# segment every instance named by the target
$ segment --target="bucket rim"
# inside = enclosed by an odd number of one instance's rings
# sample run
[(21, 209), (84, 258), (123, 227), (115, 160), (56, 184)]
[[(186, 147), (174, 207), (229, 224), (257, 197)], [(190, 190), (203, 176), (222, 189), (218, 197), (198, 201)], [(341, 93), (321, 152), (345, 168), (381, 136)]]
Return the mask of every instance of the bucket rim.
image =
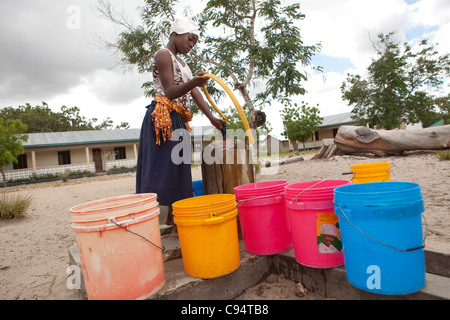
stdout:
[[(408, 190), (415, 189), (420, 189), (420, 184), (412, 182), (389, 181), (386, 182), (372, 182), (368, 183), (356, 184), (344, 185), (336, 188), (334, 192), (337, 193), (342, 193), (347, 189), (363, 189), (372, 188), (370, 187), (377, 188), (379, 191), (381, 186), (407, 186), (411, 187), (400, 190), (393, 190), (399, 192), (404, 192)], [(378, 191), (379, 192), (373, 192), (374, 194), (379, 193), (385, 193), (386, 191), (382, 192)]]
[[(221, 205), (203, 207), (198, 207), (186, 208), (183, 210), (177, 209), (173, 209), (173, 213), (174, 217), (178, 217), (180, 219), (192, 219), (192, 217), (201, 218), (205, 217), (206, 218), (210, 217), (213, 215), (220, 215), (228, 212), (236, 208), (236, 201)], [(197, 212), (202, 211), (202, 214)]]
[[(375, 182), (355, 184), (339, 187), (334, 190), (334, 200), (335, 204), (344, 205), (348, 206), (353, 205), (364, 206), (368, 204), (375, 206), (374, 200), (383, 200), (383, 206), (389, 206), (407, 203), (413, 203), (423, 201), (423, 196), (421, 192), (421, 187), (419, 184), (412, 182), (406, 182), (388, 181), (386, 182)], [(345, 201), (345, 204), (341, 203)]]
[[(206, 195), (188, 198), (177, 201), (172, 204), (172, 206), (174, 213), (177, 209), (178, 212), (187, 210), (196, 209), (220, 207), (227, 204), (231, 205), (236, 203), (236, 198), (234, 194), (213, 194), (211, 195)], [(224, 198), (223, 200), (218, 202), (212, 203), (206, 203), (190, 204), (191, 202), (195, 202), (202, 201), (205, 199), (211, 199), (213, 198)]]
[[(234, 208), (229, 212), (221, 213), (216, 214), (218, 215), (211, 214), (207, 217), (202, 217), (198, 216), (193, 219), (183, 219), (178, 216), (174, 216), (174, 221), (177, 226), (203, 226), (219, 224), (231, 219), (235, 218), (238, 214), (238, 209)], [(207, 222), (211, 220), (213, 222)]]
[[(74, 206), (69, 209), (70, 213), (74, 215), (79, 215), (95, 213), (102, 212), (107, 212), (112, 210), (116, 210), (118, 208), (122, 208), (131, 207), (135, 205), (153, 201), (157, 203), (156, 198), (157, 200), (157, 193), (141, 193), (139, 194), (125, 195), (96, 200), (88, 202)], [(135, 198), (139, 198), (137, 200), (117, 205), (112, 206), (108, 206), (89, 210), (79, 211), (82, 209), (91, 207), (100, 204), (104, 203), (106, 204), (113, 201), (125, 199), (127, 198), (131, 199)]]
[[(319, 183), (317, 185), (310, 188), (307, 190), (316, 191), (314, 192), (321, 191), (328, 191), (331, 189), (350, 184), (352, 182), (348, 180), (338, 179), (340, 180), (322, 180), (304, 181), (291, 184), (290, 184), (285, 187), (285, 191), (288, 192), (293, 192), (302, 191), (315, 184), (315, 183)], [(326, 184), (331, 182), (332, 183), (338, 183), (337, 185), (333, 185), (321, 186), (322, 183)], [(304, 185), (305, 186), (301, 188), (297, 188), (302, 185)]]
[(89, 220), (75, 220), (71, 219), (72, 224), (79, 224), (81, 225), (85, 224), (96, 225), (96, 223), (100, 225), (101, 224), (105, 224), (112, 219), (113, 219), (118, 223), (131, 219), (134, 219), (131, 217), (128, 218), (130, 219), (126, 219), (127, 216), (136, 215), (138, 216), (134, 218), (142, 217), (147, 215), (151, 213), (155, 213), (160, 211), (159, 207), (152, 207), (154, 208), (150, 208), (143, 210), (135, 212), (123, 214), (122, 215), (112, 216), (95, 219)]
[(365, 163), (355, 164), (350, 166), (351, 170), (356, 169), (367, 168), (371, 167), (372, 168), (390, 168), (390, 162), (375, 162), (373, 163)]
[[(119, 226), (113, 223), (108, 223), (100, 225), (86, 226), (79, 226), (72, 223), (71, 228), (76, 232), (86, 233), (89, 232), (98, 232), (111, 230), (120, 228)], [(159, 214), (159, 210), (153, 210), (155, 211), (146, 215), (134, 218), (129, 219), (121, 222), (115, 222), (122, 227), (125, 227), (137, 224), (149, 220), (158, 216)], [(107, 222), (111, 221), (109, 218)]]
[(257, 192), (274, 189), (284, 188), (287, 184), (288, 186), (288, 181), (284, 180), (275, 180), (273, 181), (265, 181), (246, 184), (234, 187), (234, 191), (243, 192), (253, 192), (251, 191)]

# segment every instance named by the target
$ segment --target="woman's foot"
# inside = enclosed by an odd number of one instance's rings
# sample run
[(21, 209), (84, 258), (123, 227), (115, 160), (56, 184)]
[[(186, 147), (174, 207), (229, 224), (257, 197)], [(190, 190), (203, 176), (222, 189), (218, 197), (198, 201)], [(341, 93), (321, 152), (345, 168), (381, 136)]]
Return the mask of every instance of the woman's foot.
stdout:
[(178, 233), (177, 226), (178, 225), (174, 224), (173, 225), (171, 236), (175, 238), (178, 238)]
[(168, 207), (168, 210), (166, 218), (164, 224), (169, 225), (174, 225), (172, 209), (172, 207)]

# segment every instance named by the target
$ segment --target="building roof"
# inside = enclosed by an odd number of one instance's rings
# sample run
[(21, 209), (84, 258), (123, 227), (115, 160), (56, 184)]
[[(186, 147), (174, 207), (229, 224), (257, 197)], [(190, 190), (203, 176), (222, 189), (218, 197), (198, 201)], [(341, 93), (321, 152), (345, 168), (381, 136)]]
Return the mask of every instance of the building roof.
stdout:
[(277, 135), (277, 134), (270, 133), (269, 135), (268, 133), (268, 136), (272, 136), (271, 137), (280, 141), (289, 141), (288, 139), (281, 135)]
[(358, 121), (351, 118), (353, 114), (354, 113), (348, 112), (347, 113), (335, 114), (337, 115), (324, 116), (323, 119), (322, 124), (318, 127), (321, 128), (330, 126), (334, 126), (347, 124), (354, 123), (358, 123)]
[(445, 124), (443, 119), (442, 119), (437, 122), (431, 125), (430, 126), (430, 127), (441, 126)]
[[(24, 148), (37, 147), (62, 146), (84, 144), (119, 142), (124, 142), (139, 141), (141, 129), (116, 129), (114, 130), (97, 130), (75, 131), (60, 132), (40, 133), (32, 133), (28, 134), (29, 138), (28, 141), (23, 143)], [(191, 135), (194, 137), (207, 134), (211, 134), (211, 130), (216, 129), (212, 126), (194, 126)]]
[(123, 141), (139, 141), (140, 129), (117, 129), (115, 130), (98, 130), (76, 131), (42, 133), (32, 133), (28, 134), (29, 138), (28, 141), (23, 143), (23, 147), (40, 147), (64, 145), (90, 144), (93, 143), (102, 143)]

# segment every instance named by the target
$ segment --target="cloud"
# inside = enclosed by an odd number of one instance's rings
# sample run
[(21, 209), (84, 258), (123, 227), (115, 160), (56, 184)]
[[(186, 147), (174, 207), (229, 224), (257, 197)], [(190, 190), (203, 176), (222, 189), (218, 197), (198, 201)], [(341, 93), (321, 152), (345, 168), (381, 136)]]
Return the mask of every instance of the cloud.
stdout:
[(45, 100), (55, 95), (82, 84), (83, 78), (95, 76), (101, 70), (107, 70), (116, 64), (110, 52), (100, 49), (95, 43), (95, 33), (112, 36), (111, 26), (107, 26), (102, 20), (95, 15), (89, 2), (74, 2), (65, 0), (59, 1), (44, 0), (36, 1), (16, 0), (2, 3), (2, 10), (0, 14), (0, 42), (2, 46), (0, 53), (0, 66), (2, 71), (0, 75), (0, 102), (33, 99)]
[(321, 41), (323, 45), (323, 53), (331, 56), (345, 58), (351, 58), (355, 51), (361, 52), (370, 50), (371, 46), (369, 36), (373, 37), (380, 32), (386, 32), (403, 28), (407, 23), (407, 19), (408, 10), (406, 4), (401, 0), (387, 0), (371, 1), (349, 0), (332, 1), (324, 0), (304, 0), (301, 7), (307, 18), (302, 23), (305, 36), (305, 40), (309, 43)]
[[(35, 106), (44, 100), (57, 110), (63, 105), (80, 107), (83, 116), (102, 120), (109, 116), (118, 124), (122, 121), (131, 122), (133, 127), (139, 127), (149, 100), (143, 97), (142, 83), (148, 80), (149, 75), (134, 73), (123, 73), (120, 68), (113, 69), (116, 63), (112, 53), (98, 48), (95, 44), (95, 36), (99, 35), (108, 40), (113, 40), (121, 30), (92, 11), (98, 0), (75, 1), (71, 0), (16, 0), (12, 1), (2, 1), (0, 15), (0, 107), (15, 106), (29, 102)], [(375, 54), (370, 39), (376, 39), (376, 35), (381, 32), (386, 33), (397, 30), (399, 39), (403, 41), (426, 36), (433, 43), (438, 42), (440, 50), (450, 52), (450, 43), (447, 39), (450, 32), (450, 2), (446, 0), (421, 0), (409, 5), (403, 0), (302, 0), (300, 9), (307, 17), (299, 24), (305, 45), (312, 45), (321, 42), (323, 46), (322, 52), (312, 63), (324, 63), (325, 74), (311, 72), (309, 81), (304, 84), (308, 94), (296, 98), (297, 102), (305, 101), (314, 106), (318, 103), (322, 115), (347, 112), (349, 108), (341, 99), (340, 86), (347, 72), (363, 75)], [(110, 0), (119, 10), (121, 5), (133, 18), (137, 16), (136, 7), (144, 4), (144, 0)], [(276, 133), (280, 131), (279, 107), (274, 105), (265, 109)], [(206, 4), (205, 0), (192, 0), (188, 2), (181, 1), (178, 13), (182, 13), (186, 6), (190, 6), (193, 14)], [(299, 2), (294, 0), (284, 0), (285, 4)], [(207, 117), (195, 117), (201, 122)]]

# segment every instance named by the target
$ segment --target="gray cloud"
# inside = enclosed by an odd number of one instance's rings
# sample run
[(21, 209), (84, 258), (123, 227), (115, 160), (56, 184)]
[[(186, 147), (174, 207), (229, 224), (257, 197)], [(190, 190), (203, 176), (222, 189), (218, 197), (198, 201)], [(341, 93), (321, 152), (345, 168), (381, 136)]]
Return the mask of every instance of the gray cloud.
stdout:
[(83, 78), (100, 70), (112, 68), (115, 64), (112, 54), (95, 46), (95, 34), (104, 35), (109, 38), (113, 35), (112, 26), (93, 13), (92, 5), (97, 1), (37, 0), (16, 0), (14, 1), (2, 1), (0, 13), (0, 107), (5, 107), (8, 102), (22, 100), (24, 104), (29, 100), (45, 101), (55, 95), (64, 92), (80, 84)]

